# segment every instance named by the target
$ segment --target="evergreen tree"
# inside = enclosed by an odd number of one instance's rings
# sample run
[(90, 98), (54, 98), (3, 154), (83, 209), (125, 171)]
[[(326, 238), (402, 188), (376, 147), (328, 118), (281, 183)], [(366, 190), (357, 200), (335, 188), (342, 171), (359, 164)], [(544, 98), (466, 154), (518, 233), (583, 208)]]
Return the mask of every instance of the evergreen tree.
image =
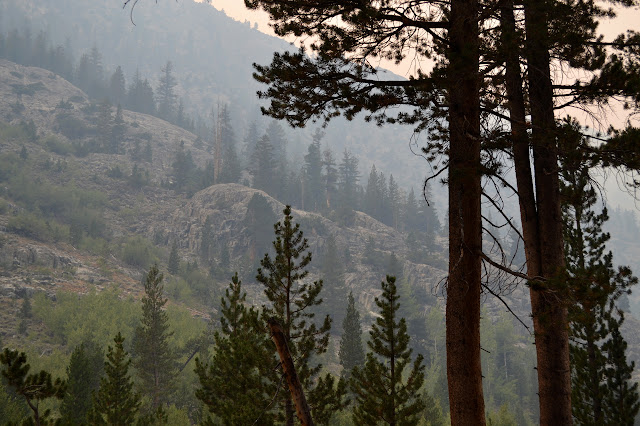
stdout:
[(111, 130), (111, 134), (109, 150), (107, 152), (113, 153), (115, 154), (120, 153), (122, 143), (124, 139), (126, 127), (125, 122), (123, 118), (123, 114), (121, 105), (117, 103), (116, 113), (113, 121), (113, 125)]
[(252, 162), (253, 154), (260, 138), (257, 125), (254, 121), (250, 123), (245, 135), (242, 150), (243, 166), (248, 169), (248, 165)]
[(188, 127), (188, 120), (186, 116), (185, 115), (184, 107), (184, 103), (182, 98), (180, 98), (178, 102), (178, 106), (176, 111), (175, 124), (180, 127), (189, 130)]
[(327, 147), (323, 152), (323, 179), (325, 195), (325, 200), (323, 208), (330, 210), (333, 208), (336, 201), (338, 174), (338, 170), (336, 166), (336, 161), (331, 150)]
[(173, 65), (171, 61), (167, 61), (165, 65), (161, 70), (161, 74), (156, 92), (157, 100), (158, 116), (167, 121), (174, 122), (175, 118), (177, 97), (175, 89), (177, 82), (173, 74)]
[(285, 132), (282, 126), (279, 122), (275, 120), (271, 120), (264, 133), (268, 136), (270, 142), (273, 147), (273, 154), (275, 158), (283, 159), (286, 158), (286, 147), (287, 143), (286, 136)]
[(256, 266), (256, 268), (252, 268), (253, 272), (257, 268), (262, 257), (269, 251), (269, 247), (271, 243), (273, 223), (278, 219), (268, 201), (262, 194), (255, 193), (247, 205), (247, 211), (244, 220), (244, 225), (246, 226), (251, 242), (249, 253), (250, 258)]
[(109, 87), (109, 95), (110, 99), (113, 104), (118, 105), (123, 104), (126, 100), (126, 86), (125, 77), (123, 72), (121, 66), (118, 65), (115, 70), (111, 77)]
[(99, 425), (103, 424), (117, 426), (126, 426), (134, 424), (140, 407), (140, 396), (133, 389), (133, 381), (129, 374), (129, 368), (131, 361), (123, 347), (124, 339), (119, 332), (114, 339), (115, 349), (109, 346), (107, 352), (107, 360), (104, 364), (105, 377), (101, 378), (99, 390), (93, 394), (93, 409), (90, 414), (90, 423)]
[(312, 143), (308, 147), (307, 153), (304, 157), (304, 163), (303, 167), (304, 173), (304, 188), (303, 209), (307, 211), (319, 211), (324, 199), (324, 190), (322, 176), (322, 155), (320, 143), (324, 133), (317, 129), (314, 134)]
[[(273, 424), (275, 419), (272, 411), (267, 410), (273, 392), (265, 378), (273, 376), (273, 365), (275, 360), (262, 324), (259, 320), (258, 311), (254, 308), (245, 306), (246, 296), (241, 287), (241, 283), (236, 272), (221, 302), (220, 329), (214, 333), (215, 353), (209, 365), (202, 363), (197, 357), (195, 371), (199, 378), (200, 386), (196, 391), (196, 397), (206, 405), (211, 413), (228, 425), (249, 425), (255, 422), (266, 425)], [(210, 418), (206, 424), (213, 424)]]
[(66, 425), (77, 425), (85, 423), (92, 408), (92, 399), (91, 395), (98, 390), (104, 366), (104, 357), (103, 353), (97, 345), (91, 342), (76, 346), (72, 354), (67, 369), (67, 386), (64, 398), (61, 405), (60, 411), (62, 418), (62, 423)]
[(372, 217), (378, 219), (380, 219), (381, 212), (379, 206), (382, 195), (380, 186), (378, 173), (374, 164), (371, 169), (367, 183), (364, 200), (363, 211)]
[(345, 149), (342, 160), (339, 166), (338, 182), (339, 192), (339, 205), (337, 213), (339, 221), (346, 225), (352, 225), (354, 218), (354, 211), (358, 205), (358, 188), (357, 188), (360, 176), (358, 170), (358, 158)]
[(253, 187), (264, 191), (274, 196), (275, 189), (276, 167), (277, 163), (274, 157), (274, 150), (272, 145), (268, 136), (264, 135), (259, 140), (254, 150), (249, 168), (249, 172), (252, 177)]
[(143, 314), (140, 325), (135, 331), (134, 344), (135, 352), (134, 365), (144, 391), (151, 399), (153, 411), (157, 410), (161, 404), (165, 403), (173, 385), (172, 381), (176, 373), (176, 366), (174, 353), (169, 346), (168, 339), (172, 334), (169, 330), (168, 315), (163, 309), (167, 301), (163, 296), (163, 276), (156, 266), (152, 266), (148, 272), (144, 286), (145, 290), (145, 295), (142, 300), (142, 308)]
[(74, 81), (76, 86), (83, 90), (85, 93), (89, 94), (89, 90), (91, 85), (92, 78), (89, 55), (83, 54), (81, 57), (76, 70), (75, 77)]
[(624, 425), (633, 426), (640, 410), (640, 398), (638, 390), (638, 383), (633, 380), (632, 376), (635, 366), (633, 361), (628, 363), (626, 357), (627, 344), (620, 332), (620, 324), (622, 320), (622, 313), (619, 319), (613, 317), (609, 318), (610, 339), (603, 346), (603, 351), (607, 354), (606, 385), (606, 391), (603, 398), (603, 403), (607, 424), (614, 425)]
[(400, 191), (400, 189), (393, 177), (393, 175), (390, 175), (388, 188), (387, 195), (388, 209), (386, 211), (388, 223), (391, 226), (395, 229), (398, 229), (400, 224), (400, 206), (403, 196)]
[(104, 83), (104, 71), (102, 55), (96, 46), (93, 46), (90, 51), (89, 58), (90, 84), (87, 93), (94, 98), (100, 98), (105, 96)]
[(628, 384), (633, 366), (627, 365), (624, 353), (627, 344), (618, 332), (624, 318), (623, 313), (616, 309), (616, 301), (622, 294), (630, 292), (630, 287), (637, 283), (637, 278), (633, 277), (629, 268), (621, 267), (616, 272), (613, 267), (611, 252), (605, 253), (609, 234), (602, 231), (602, 226), (608, 218), (606, 207), (599, 213), (594, 207), (598, 199), (596, 190), (591, 182), (588, 167), (584, 165), (584, 139), (574, 131), (571, 123), (567, 123), (562, 141), (565, 154), (562, 159), (562, 184), (565, 251), (569, 287), (575, 301), (569, 308), (571, 342), (572, 414), (578, 424), (632, 424), (639, 407), (637, 385)]
[(172, 244), (170, 253), (168, 261), (168, 272), (173, 275), (177, 275), (179, 273), (180, 265), (180, 261), (177, 244), (177, 240), (176, 242), (175, 238)]
[(355, 301), (352, 292), (349, 292), (346, 314), (342, 324), (343, 328), (338, 355), (339, 355), (340, 364), (343, 366), (342, 376), (348, 380), (354, 367), (364, 365), (365, 361), (365, 355), (362, 344), (362, 330), (360, 320), (360, 314), (355, 305)]
[(368, 345), (370, 350), (367, 354), (364, 367), (355, 367), (352, 371), (351, 388), (355, 395), (355, 405), (353, 413), (353, 422), (359, 424), (417, 425), (426, 406), (420, 390), (424, 381), (424, 368), (422, 355), (417, 356), (405, 382), (402, 375), (411, 362), (412, 351), (409, 347), (409, 336), (404, 318), (397, 320), (399, 304), (394, 276), (387, 276), (386, 283), (382, 282), (383, 293), (380, 299), (376, 297), (375, 301), (380, 310), (380, 315), (372, 326)]
[(345, 303), (344, 296), (346, 292), (345, 286), (344, 267), (333, 235), (329, 235), (324, 246), (323, 255), (321, 259), (322, 263), (320, 270), (320, 275), (323, 282), (323, 302), (316, 311), (319, 316), (330, 315), (333, 322), (342, 323), (345, 313)]
[(222, 106), (219, 117), (219, 128), (222, 147), (222, 169), (220, 172), (219, 183), (236, 183), (240, 180), (241, 174), (241, 168), (237, 153), (235, 133), (231, 124), (230, 112), (226, 104)]
[(441, 227), (436, 210), (433, 205), (433, 199), (430, 185), (427, 183), (424, 187), (422, 197), (418, 204), (419, 211), (418, 212), (418, 217), (421, 224), (421, 228), (425, 235), (424, 241), (426, 241), (427, 249), (431, 251), (435, 245), (435, 237), (440, 231)]
[(51, 417), (51, 409), (46, 409), (42, 414), (39, 409), (39, 402), (51, 398), (62, 399), (66, 388), (66, 383), (59, 378), (53, 381), (51, 374), (43, 370), (36, 374), (28, 374), (30, 366), (27, 362), (25, 353), (6, 348), (0, 354), (0, 364), (2, 368), (0, 371), (8, 386), (12, 388), (16, 394), (23, 397), (31, 410), (33, 416), (31, 424), (40, 425), (52, 425), (56, 423)]
[(146, 78), (143, 81), (138, 70), (137, 69), (127, 94), (127, 106), (130, 110), (151, 115), (155, 114), (156, 108), (155, 99), (152, 87)]
[[(315, 315), (311, 310), (323, 301), (319, 296), (323, 285), (322, 280), (311, 283), (305, 282), (308, 272), (307, 267), (310, 263), (312, 255), (308, 250), (308, 241), (303, 236), (298, 223), (294, 225), (290, 206), (285, 206), (283, 220), (275, 224), (276, 239), (273, 243), (275, 258), (266, 253), (260, 264), (256, 280), (264, 286), (266, 296), (270, 304), (262, 307), (266, 318), (276, 318), (282, 326), (291, 354), (295, 362), (296, 371), (307, 396), (315, 421), (319, 423), (327, 423), (333, 412), (342, 406), (342, 397), (344, 393), (344, 386), (341, 381), (336, 392), (334, 388), (334, 380), (329, 374), (314, 384), (314, 380), (321, 370), (323, 365), (314, 362), (313, 357), (323, 354), (327, 351), (331, 318), (327, 315), (319, 328), (313, 320)], [(284, 418), (289, 425), (293, 422), (294, 412), (290, 393), (284, 393)]]

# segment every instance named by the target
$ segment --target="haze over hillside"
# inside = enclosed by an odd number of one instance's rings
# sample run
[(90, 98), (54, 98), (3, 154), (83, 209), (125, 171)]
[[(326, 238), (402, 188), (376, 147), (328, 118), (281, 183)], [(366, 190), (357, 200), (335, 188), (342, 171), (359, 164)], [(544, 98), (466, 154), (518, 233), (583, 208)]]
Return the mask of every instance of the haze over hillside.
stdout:
[[(235, 21), (208, 4), (186, 0), (178, 2), (140, 3), (134, 15), (135, 26), (131, 22), (128, 9), (123, 10), (119, 1), (97, 2), (88, 7), (86, 2), (79, 0), (10, 1), (2, 0), (0, 4), (0, 22), (5, 30), (10, 30), (18, 23), (29, 24), (35, 34), (43, 28), (55, 43), (70, 47), (78, 55), (96, 47), (103, 53), (106, 74), (110, 74), (117, 65), (122, 65), (128, 84), (137, 69), (155, 85), (161, 69), (168, 60), (172, 61), (178, 83), (177, 92), (183, 97), (188, 112), (206, 117), (220, 103), (228, 102), (240, 136), (244, 135), (250, 122), (256, 121), (264, 127), (269, 123), (260, 114), (256, 91), (263, 88), (252, 78), (252, 63), (268, 64), (274, 52), (293, 48), (283, 40), (265, 34), (245, 23)], [(420, 156), (420, 143), (411, 140), (412, 130), (406, 126), (390, 126), (378, 127), (358, 117), (352, 123), (342, 119), (335, 119), (326, 130), (326, 140), (337, 153), (346, 148), (360, 153), (362, 174), (366, 174), (373, 163), (387, 175), (392, 174), (405, 186), (415, 186), (417, 191), (420, 183), (431, 171), (426, 161)], [(287, 130), (290, 151), (301, 155), (311, 138), (311, 133), (317, 126), (310, 123), (307, 130)], [(442, 202), (443, 192), (436, 189), (437, 202)]]

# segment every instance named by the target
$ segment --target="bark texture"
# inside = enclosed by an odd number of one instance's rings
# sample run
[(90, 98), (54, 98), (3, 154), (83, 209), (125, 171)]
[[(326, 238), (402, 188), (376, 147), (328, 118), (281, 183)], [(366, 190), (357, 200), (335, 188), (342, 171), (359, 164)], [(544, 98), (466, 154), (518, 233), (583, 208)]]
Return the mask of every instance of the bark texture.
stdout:
[(293, 360), (289, 351), (286, 338), (282, 326), (273, 318), (268, 321), (272, 339), (274, 341), (291, 395), (296, 408), (296, 412), (297, 416), (300, 421), (302, 426), (313, 426), (314, 424), (311, 415), (310, 409), (307, 403), (305, 395), (294, 366)]
[(560, 279), (564, 264), (564, 254), (555, 121), (550, 64), (547, 15), (545, 1), (528, 0), (524, 2), (525, 10), (526, 50), (532, 129), (531, 141), (533, 149), (538, 224), (536, 245), (539, 251), (539, 261), (538, 270), (528, 269), (529, 275), (541, 275), (546, 281), (529, 283), (536, 345), (541, 425), (572, 425), (571, 404), (571, 390), (568, 337), (568, 314)]
[(447, 291), (446, 322), (447, 370), (451, 418), (452, 425), (485, 425), (485, 419), (480, 354), (481, 241), (481, 203), (479, 89), (478, 5), (476, 0), (451, 0), (450, 41), (448, 79), (450, 148), (449, 167), (449, 277)]

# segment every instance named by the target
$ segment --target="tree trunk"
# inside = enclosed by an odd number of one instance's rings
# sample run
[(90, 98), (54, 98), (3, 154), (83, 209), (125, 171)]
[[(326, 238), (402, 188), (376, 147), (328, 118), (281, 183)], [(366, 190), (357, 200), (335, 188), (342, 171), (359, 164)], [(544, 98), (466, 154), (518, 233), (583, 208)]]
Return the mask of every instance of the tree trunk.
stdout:
[(526, 54), (527, 58), (532, 127), (532, 139), (538, 219), (538, 242), (540, 253), (540, 275), (547, 280), (543, 283), (531, 283), (530, 291), (536, 344), (541, 425), (572, 425), (571, 406), (571, 390), (568, 335), (568, 319), (567, 308), (559, 281), (564, 265), (564, 255), (557, 152), (552, 84), (550, 74), (550, 63), (546, 7), (544, 1), (526, 0), (525, 4)]
[(450, 40), (448, 78), (450, 147), (449, 158), (449, 274), (447, 292), (446, 321), (447, 371), (451, 419), (452, 425), (485, 425), (485, 420), (480, 353), (480, 317), (481, 263), (480, 256), (482, 239), (481, 226), (481, 202), (479, 91), (480, 85), (479, 70), (478, 7), (477, 0), (451, 0)]
[[(302, 386), (300, 382), (294, 366), (293, 360), (289, 351), (286, 338), (281, 325), (273, 318), (268, 320), (268, 324), (270, 329), (272, 339), (275, 344), (293, 401), (295, 403), (297, 416), (303, 426), (313, 426), (314, 424), (311, 416), (310, 409), (307, 403)], [(288, 400), (290, 405), (291, 400)]]

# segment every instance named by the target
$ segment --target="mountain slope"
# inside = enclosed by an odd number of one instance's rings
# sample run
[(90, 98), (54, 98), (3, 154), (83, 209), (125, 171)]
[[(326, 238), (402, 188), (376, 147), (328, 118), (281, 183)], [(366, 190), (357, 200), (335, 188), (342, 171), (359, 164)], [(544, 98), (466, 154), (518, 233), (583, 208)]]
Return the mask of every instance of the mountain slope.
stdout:
[[(43, 290), (52, 295), (60, 288), (83, 292), (93, 286), (123, 285), (127, 291), (140, 291), (136, 281), (146, 265), (127, 258), (126, 253), (137, 237), (145, 238), (140, 249), (150, 251), (148, 259), (165, 263), (170, 243), (177, 240), (181, 259), (192, 262), (198, 260), (203, 224), (208, 216), (213, 217), (213, 245), (229, 247), (231, 265), (239, 267), (250, 248), (251, 239), (244, 222), (248, 203), (255, 194), (262, 194), (272, 206), (274, 217), (280, 217), (283, 205), (263, 192), (236, 184), (214, 185), (196, 192), (190, 199), (184, 192), (170, 188), (175, 172), (173, 164), (177, 152), (190, 152), (196, 167), (202, 168), (213, 158), (210, 153), (196, 146), (196, 136), (155, 117), (128, 111), (122, 113), (125, 125), (118, 153), (97, 152), (86, 147), (95, 147), (100, 139), (100, 106), (92, 103), (84, 93), (63, 79), (39, 68), (23, 66), (0, 60), (0, 121), (5, 123), (0, 148), (0, 157), (14, 166), (14, 176), (0, 176), (6, 186), (1, 201), (5, 207), (1, 209), (2, 243), (0, 262), (8, 270), (2, 281), (4, 297), (9, 297), (29, 291)], [(353, 267), (347, 274), (346, 282), (368, 307), (385, 271), (363, 264), (364, 248), (370, 239), (374, 242), (381, 259), (394, 253), (401, 259), (408, 253), (404, 235), (357, 211), (354, 227), (345, 228), (317, 214), (295, 211), (294, 216), (302, 225), (314, 253), (321, 253), (328, 236), (333, 235), (341, 251), (348, 248), (354, 258)], [(445, 276), (442, 270), (401, 260), (406, 276), (427, 293)], [(82, 231), (80, 240), (73, 241), (73, 219), (82, 213), (98, 222), (103, 229), (92, 238), (89, 228)], [(151, 158), (140, 159), (133, 154), (147, 144), (152, 152)], [(29, 121), (34, 125), (34, 135), (25, 136), (20, 129), (29, 129)], [(134, 181), (132, 177), (136, 169), (143, 175), (142, 182)], [(34, 279), (38, 268), (46, 268), (45, 277)], [(37, 229), (39, 222), (45, 223), (52, 231)], [(84, 198), (94, 200), (76, 205), (74, 200)], [(54, 206), (70, 202), (75, 207)], [(54, 197), (63, 197), (56, 204)]]

